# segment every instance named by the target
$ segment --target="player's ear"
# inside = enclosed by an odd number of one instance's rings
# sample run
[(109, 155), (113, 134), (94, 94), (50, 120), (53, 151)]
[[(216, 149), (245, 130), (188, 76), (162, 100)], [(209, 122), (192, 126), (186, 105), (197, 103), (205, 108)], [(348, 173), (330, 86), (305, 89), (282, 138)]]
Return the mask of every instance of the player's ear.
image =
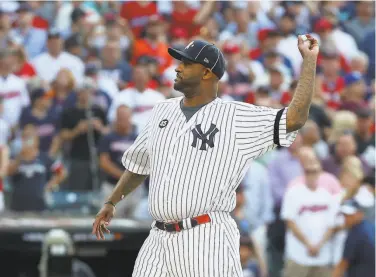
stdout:
[(211, 70), (207, 68), (204, 69), (203, 77), (201, 77), (205, 80), (212, 78), (213, 74)]

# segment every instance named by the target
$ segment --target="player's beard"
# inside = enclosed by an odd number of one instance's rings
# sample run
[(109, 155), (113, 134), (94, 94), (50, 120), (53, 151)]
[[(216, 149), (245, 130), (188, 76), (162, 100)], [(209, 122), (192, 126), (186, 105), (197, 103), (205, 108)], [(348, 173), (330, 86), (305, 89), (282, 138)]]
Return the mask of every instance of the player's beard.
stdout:
[(194, 77), (186, 79), (182, 78), (177, 79), (174, 84), (174, 90), (179, 91), (183, 93), (185, 97), (190, 98), (194, 96), (198, 91), (198, 86), (199, 88), (200, 81), (198, 78)]

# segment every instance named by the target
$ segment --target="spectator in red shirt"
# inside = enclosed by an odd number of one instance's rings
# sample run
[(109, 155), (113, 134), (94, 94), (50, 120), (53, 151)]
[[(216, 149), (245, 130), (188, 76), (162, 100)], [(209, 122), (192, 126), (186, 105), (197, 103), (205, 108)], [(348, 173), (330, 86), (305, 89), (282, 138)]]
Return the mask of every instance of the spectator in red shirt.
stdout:
[(33, 66), (27, 61), (26, 54), (23, 48), (21, 47), (15, 47), (13, 51), (12, 50), (13, 64), (13, 71), (15, 75), (22, 78), (26, 80), (28, 80), (33, 77), (36, 76), (36, 72)]
[(159, 73), (161, 74), (167, 68), (171, 65), (172, 61), (172, 57), (167, 53), (168, 45), (162, 41), (164, 35), (163, 24), (163, 18), (157, 15), (149, 18), (149, 21), (146, 27), (145, 32), (145, 37), (141, 39), (136, 40), (134, 44), (133, 49), (132, 62), (131, 60), (132, 66), (136, 64), (138, 59), (142, 56), (152, 56), (158, 60), (159, 66)]
[(340, 104), (340, 96), (341, 92), (345, 85), (344, 79), (340, 74), (340, 63), (338, 54), (331, 52), (323, 52), (322, 57), (321, 66), (323, 78), (322, 89), (324, 99), (328, 107), (337, 110)]
[(199, 35), (201, 26), (208, 20), (209, 16), (213, 13), (216, 3), (213, 1), (204, 1), (199, 10), (191, 8), (186, 2), (188, 1), (173, 1), (173, 10), (171, 16), (171, 31), (175, 28), (182, 28), (188, 31), (189, 38), (194, 36)]
[(137, 38), (139, 38), (144, 28), (147, 24), (150, 16), (158, 14), (157, 9), (157, 5), (155, 1), (128, 1), (123, 3), (121, 9), (120, 14), (124, 19), (128, 20), (134, 35)]

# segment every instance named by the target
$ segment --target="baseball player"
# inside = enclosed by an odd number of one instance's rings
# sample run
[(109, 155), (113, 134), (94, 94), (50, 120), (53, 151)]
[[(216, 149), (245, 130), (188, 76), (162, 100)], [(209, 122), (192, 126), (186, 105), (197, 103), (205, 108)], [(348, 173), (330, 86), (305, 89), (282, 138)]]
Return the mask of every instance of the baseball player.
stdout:
[(239, 252), (239, 232), (235, 222), (229, 214), (235, 208), (236, 195), (235, 190), (244, 176), (250, 161), (279, 145), (287, 147), (293, 142), (297, 130), (302, 127), (307, 119), (314, 88), (316, 61), (319, 50), (317, 41), (311, 35), (298, 37), (298, 47), (303, 58), (302, 71), (297, 89), (289, 107), (280, 110), (232, 101), (223, 101), (217, 97), (218, 82), (225, 72), (225, 59), (220, 50), (214, 45), (201, 40), (192, 41), (182, 51), (171, 48), (168, 49), (169, 54), (180, 62), (177, 68), (174, 89), (182, 92), (184, 96), (163, 101), (156, 105), (148, 122), (134, 143), (123, 155), (122, 162), (126, 169), (107, 201), (97, 215), (93, 224), (93, 233), (100, 239), (104, 239), (104, 233), (109, 231), (107, 227), (115, 212), (115, 205), (126, 195), (136, 188), (146, 177), (150, 175), (149, 202), (149, 211), (154, 220), (149, 234), (137, 257), (132, 277), (166, 276), (187, 277), (227, 277), (242, 276)]

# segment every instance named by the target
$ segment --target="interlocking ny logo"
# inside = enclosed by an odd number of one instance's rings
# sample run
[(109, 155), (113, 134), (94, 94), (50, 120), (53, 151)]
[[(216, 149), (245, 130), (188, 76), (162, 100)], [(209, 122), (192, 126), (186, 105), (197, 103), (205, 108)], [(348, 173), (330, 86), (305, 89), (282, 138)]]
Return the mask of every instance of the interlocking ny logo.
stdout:
[(212, 123), (209, 129), (206, 133), (203, 133), (202, 129), (201, 128), (201, 124), (196, 125), (194, 129), (192, 129), (193, 137), (194, 138), (193, 142), (191, 146), (196, 148), (198, 139), (200, 139), (202, 142), (200, 149), (201, 150), (207, 150), (206, 145), (210, 145), (208, 146), (212, 148), (214, 147), (214, 138), (215, 134), (219, 132), (218, 128), (216, 128), (216, 125)]

